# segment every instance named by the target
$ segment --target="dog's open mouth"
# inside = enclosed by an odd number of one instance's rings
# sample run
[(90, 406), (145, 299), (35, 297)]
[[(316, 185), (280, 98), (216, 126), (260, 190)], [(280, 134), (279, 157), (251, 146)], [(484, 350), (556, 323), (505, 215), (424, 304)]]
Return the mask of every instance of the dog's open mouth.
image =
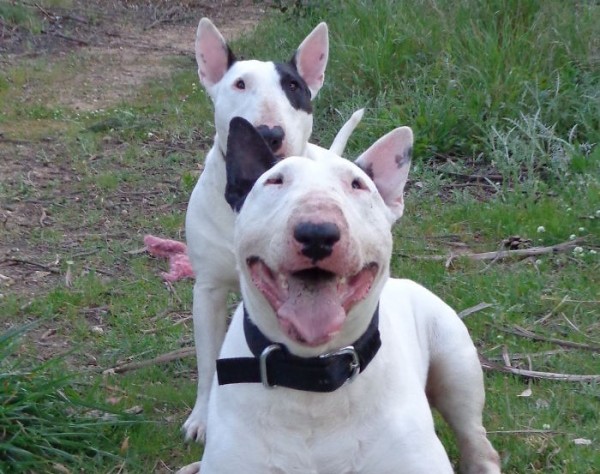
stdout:
[(349, 275), (340, 275), (328, 270), (313, 266), (292, 271), (273, 271), (259, 257), (250, 257), (247, 261), (253, 283), (265, 297), (277, 315), (280, 326), (289, 338), (307, 346), (315, 347), (329, 342), (340, 330), (350, 309), (367, 295), (377, 274), (379, 266), (375, 263), (370, 263), (357, 272)]

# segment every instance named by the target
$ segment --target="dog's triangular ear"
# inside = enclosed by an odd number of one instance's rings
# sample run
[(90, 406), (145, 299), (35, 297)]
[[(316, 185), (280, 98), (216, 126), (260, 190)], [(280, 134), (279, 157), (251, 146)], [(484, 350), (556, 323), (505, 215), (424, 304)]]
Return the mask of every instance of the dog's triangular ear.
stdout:
[(311, 93), (311, 99), (314, 99), (324, 82), (325, 72), (328, 60), (329, 47), (328, 30), (327, 24), (322, 22), (305, 38), (298, 48), (292, 59), (292, 63), (296, 65), (297, 70), (308, 86)]
[(198, 66), (198, 74), (202, 84), (210, 94), (213, 86), (220, 81), (229, 68), (235, 61), (235, 57), (221, 34), (211, 21), (207, 18), (202, 18), (199, 23), (197, 30), (195, 44), (195, 53)]
[(248, 194), (259, 177), (276, 163), (276, 158), (258, 131), (247, 121), (240, 117), (234, 117), (230, 123), (227, 146), (227, 151), (225, 156), (226, 166), (226, 178), (225, 199), (235, 212), (239, 212)]
[(378, 140), (354, 162), (371, 177), (384, 201), (390, 210), (393, 222), (401, 217), (404, 209), (404, 188), (407, 180), (410, 167), (413, 143), (413, 133), (409, 127), (400, 127), (387, 134)]

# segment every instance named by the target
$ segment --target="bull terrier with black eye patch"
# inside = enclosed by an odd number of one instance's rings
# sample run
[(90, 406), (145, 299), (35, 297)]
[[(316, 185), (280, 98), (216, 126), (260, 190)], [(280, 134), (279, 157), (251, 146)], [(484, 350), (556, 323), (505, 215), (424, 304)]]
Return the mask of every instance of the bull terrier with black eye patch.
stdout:
[(226, 200), (237, 214), (233, 242), (243, 301), (237, 308), (223, 344), (210, 397), (206, 444), (202, 461), (181, 471), (205, 474), (271, 473), (350, 474), (437, 474), (454, 472), (448, 457), (435, 432), (429, 401), (434, 402), (456, 432), (461, 453), (460, 468), (462, 473), (500, 474), (499, 457), (488, 440), (482, 422), (484, 399), (483, 375), (475, 348), (464, 324), (447, 304), (417, 283), (388, 276), (393, 241), (390, 227), (404, 212), (403, 190), (409, 173), (412, 130), (403, 126), (382, 137), (353, 163), (323, 149), (318, 160), (292, 156), (272, 166), (275, 156), (253, 126), (242, 118), (233, 118), (228, 138)]
[[(303, 41), (289, 62), (279, 63), (250, 60), (237, 60), (220, 33), (208, 19), (203, 18), (198, 25), (195, 47), (199, 79), (214, 103), (216, 135), (213, 146), (207, 155), (203, 172), (191, 196), (186, 215), (186, 234), (188, 254), (196, 279), (193, 291), (193, 312), (194, 336), (198, 367), (198, 387), (195, 405), (183, 428), (186, 439), (200, 441), (204, 439), (209, 394), (214, 371), (214, 364), (225, 334), (227, 317), (226, 299), (229, 291), (238, 291), (238, 277), (236, 272), (232, 244), (234, 213), (224, 199), (226, 176), (224, 155), (227, 149), (229, 121), (235, 116), (242, 116), (256, 127), (273, 152), (274, 162), (291, 155), (313, 156), (321, 148), (308, 143), (313, 123), (311, 102), (323, 84), (328, 55), (328, 31), (325, 23), (319, 24)], [(336, 136), (331, 148), (339, 154), (343, 151), (349, 136), (362, 117), (362, 110), (355, 113)]]

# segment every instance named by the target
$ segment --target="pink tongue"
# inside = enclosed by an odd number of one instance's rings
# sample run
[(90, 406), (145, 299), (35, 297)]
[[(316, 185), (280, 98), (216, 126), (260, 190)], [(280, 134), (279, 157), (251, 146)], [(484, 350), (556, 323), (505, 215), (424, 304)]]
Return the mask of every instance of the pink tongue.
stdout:
[(277, 312), (281, 326), (290, 338), (311, 346), (316, 346), (328, 342), (340, 329), (346, 316), (337, 288), (337, 282), (333, 280), (315, 283), (307, 283), (295, 278), (289, 279), (288, 297), (279, 308)]

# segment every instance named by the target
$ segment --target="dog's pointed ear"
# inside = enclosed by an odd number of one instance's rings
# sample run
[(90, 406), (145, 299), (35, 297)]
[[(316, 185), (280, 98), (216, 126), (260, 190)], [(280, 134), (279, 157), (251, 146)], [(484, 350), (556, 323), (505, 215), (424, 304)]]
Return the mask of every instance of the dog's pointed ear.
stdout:
[(407, 181), (412, 156), (413, 140), (412, 130), (408, 127), (400, 127), (387, 134), (378, 140), (354, 162), (362, 168), (373, 181), (387, 206), (390, 210), (393, 222), (402, 216), (404, 208), (404, 188)]
[(202, 18), (199, 23), (197, 30), (195, 44), (195, 53), (198, 66), (198, 73), (200, 81), (208, 92), (211, 93), (211, 88), (220, 81), (229, 68), (235, 61), (235, 57), (221, 34), (211, 21), (207, 18)]
[(328, 30), (327, 24), (322, 22), (305, 38), (298, 48), (292, 59), (292, 63), (296, 65), (297, 70), (308, 86), (311, 93), (311, 99), (314, 99), (324, 82), (325, 72), (328, 60), (329, 47)]
[(225, 155), (226, 167), (226, 178), (225, 199), (235, 212), (239, 212), (248, 194), (259, 177), (276, 163), (276, 158), (258, 131), (247, 121), (240, 117), (234, 117), (230, 123), (227, 146), (227, 151)]

